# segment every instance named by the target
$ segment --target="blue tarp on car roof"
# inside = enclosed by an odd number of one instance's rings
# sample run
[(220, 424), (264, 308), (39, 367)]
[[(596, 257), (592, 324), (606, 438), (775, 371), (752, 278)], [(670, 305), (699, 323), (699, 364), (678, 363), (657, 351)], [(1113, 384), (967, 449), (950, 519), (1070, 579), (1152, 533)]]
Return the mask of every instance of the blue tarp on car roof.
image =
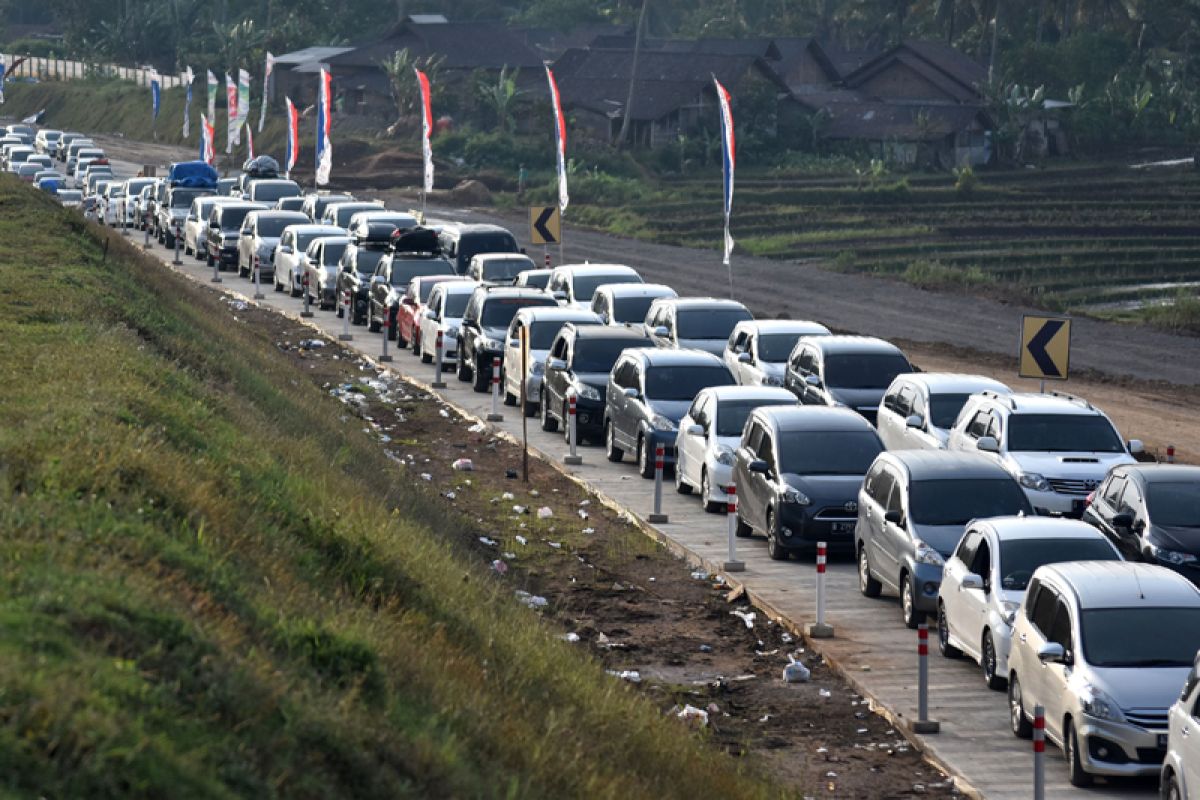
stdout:
[(215, 168), (203, 161), (179, 162), (171, 165), (168, 176), (168, 182), (174, 186), (215, 188), (218, 180), (218, 174)]

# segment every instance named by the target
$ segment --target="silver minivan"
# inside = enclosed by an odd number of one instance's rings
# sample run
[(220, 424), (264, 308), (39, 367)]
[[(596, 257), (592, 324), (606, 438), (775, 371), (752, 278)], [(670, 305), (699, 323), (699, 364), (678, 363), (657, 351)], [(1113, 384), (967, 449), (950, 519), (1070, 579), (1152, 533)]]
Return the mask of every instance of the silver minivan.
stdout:
[(1072, 785), (1089, 786), (1094, 776), (1157, 776), (1168, 746), (1168, 711), (1184, 684), (1200, 644), (1200, 590), (1179, 574), (1160, 566), (1133, 562), (1083, 561), (1042, 566), (1035, 571), (1014, 624), (1012, 651), (1009, 660), (1009, 695), (1010, 727), (1017, 737), (1030, 738), (1034, 707), (1043, 705), (1046, 738), (1062, 748)]
[(905, 624), (914, 629), (935, 610), (944, 566), (956, 548), (967, 526), (976, 519), (1034, 513), (1019, 484), (1001, 467), (981, 455), (911, 450), (880, 453), (869, 469), (858, 494), (855, 550), (858, 561), (860, 591), (867, 597), (878, 597), (885, 587), (899, 595)]
[(1200, 795), (1200, 654), (1198, 654), (1181, 693), (1169, 712), (1168, 747), (1160, 778), (1161, 795), (1169, 800), (1182, 800)]

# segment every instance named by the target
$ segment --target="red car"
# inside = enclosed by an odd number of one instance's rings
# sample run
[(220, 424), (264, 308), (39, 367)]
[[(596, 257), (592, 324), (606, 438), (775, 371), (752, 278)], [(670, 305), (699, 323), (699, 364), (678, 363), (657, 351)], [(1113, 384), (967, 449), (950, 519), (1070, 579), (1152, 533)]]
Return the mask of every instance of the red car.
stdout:
[(420, 320), (435, 284), (446, 281), (464, 281), (469, 279), (463, 276), (441, 275), (430, 275), (413, 278), (401, 299), (399, 306), (392, 310), (393, 317), (390, 328), (391, 336), (396, 339), (399, 347), (411, 347), (414, 353), (419, 352)]

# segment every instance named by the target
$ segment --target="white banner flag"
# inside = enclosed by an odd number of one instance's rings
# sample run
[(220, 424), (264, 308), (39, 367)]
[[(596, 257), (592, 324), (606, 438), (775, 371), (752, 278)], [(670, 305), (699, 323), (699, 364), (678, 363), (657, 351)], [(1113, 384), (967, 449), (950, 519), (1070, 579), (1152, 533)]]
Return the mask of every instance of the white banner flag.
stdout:
[(270, 81), (273, 71), (275, 60), (274, 56), (269, 51), (266, 55), (265, 71), (264, 75), (262, 104), (258, 126), (258, 132), (262, 133), (265, 122), (265, 119), (267, 111)]

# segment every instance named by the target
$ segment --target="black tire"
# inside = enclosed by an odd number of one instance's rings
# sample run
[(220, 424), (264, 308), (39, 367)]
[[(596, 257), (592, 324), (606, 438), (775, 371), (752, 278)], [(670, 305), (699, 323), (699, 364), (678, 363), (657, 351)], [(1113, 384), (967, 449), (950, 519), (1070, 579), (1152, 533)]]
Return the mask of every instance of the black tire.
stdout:
[(456, 376), (460, 381), (467, 382), (472, 380), (472, 370), (468, 364), (468, 360), (460, 348), (456, 368)]
[(1010, 729), (1017, 738), (1029, 740), (1032, 736), (1032, 724), (1024, 712), (1022, 689), (1015, 673), (1009, 681), (1008, 692), (1009, 713), (1010, 721)]
[(175, 243), (175, 236), (168, 234), (164, 234), (163, 241), (164, 247), (167, 249), (174, 249)]
[(303, 294), (303, 289), (296, 287), (293, 275), (289, 279), (289, 295), (294, 298), (300, 298)]
[(373, 314), (373, 310), (369, 305), (367, 315), (367, 325), (369, 332), (376, 333), (380, 332), (382, 329), (382, 320), (376, 320)]
[(407, 349), (409, 346), (409, 341), (401, 336), (397, 318), (392, 321), (389, 328), (389, 336), (397, 342), (397, 349)]
[(421, 340), (419, 327), (413, 330), (413, 338), (411, 345), (413, 354), (419, 356), (421, 355)]
[(1177, 777), (1173, 772), (1168, 774), (1162, 788), (1162, 796), (1167, 800), (1183, 800)]
[(948, 627), (944, 605), (939, 599), (938, 606), (938, 648), (941, 655), (946, 658), (951, 659), (958, 659), (962, 657), (962, 651), (950, 644)]
[(1085, 788), (1092, 786), (1094, 780), (1093, 776), (1084, 769), (1079, 751), (1079, 745), (1078, 736), (1072, 720), (1066, 719), (1064, 725), (1063, 750), (1067, 764), (1069, 781), (1074, 787)]
[(546, 393), (542, 392), (539, 406), (541, 430), (552, 433), (558, 431), (558, 422), (550, 413), (549, 405), (546, 401)]
[(422, 363), (427, 364), (432, 363), (434, 359), (432, 355), (422, 352), (420, 354), (420, 359)]
[(206, 252), (205, 257), (205, 261), (206, 265), (210, 268), (214, 266), (214, 260), (211, 255)]
[(343, 305), (335, 301), (336, 306), (335, 313), (336, 317), (339, 319), (343, 318), (345, 314), (345, 309)]
[(858, 572), (860, 592), (865, 596), (871, 598), (876, 598), (880, 596), (882, 588), (881, 583), (870, 574), (869, 559), (865, 545), (861, 545), (858, 549)]
[(779, 541), (775, 527), (774, 512), (772, 508), (767, 514), (766, 522), (767, 552), (770, 559), (776, 561), (785, 561), (789, 559), (790, 553), (788, 549), (783, 547)]
[(683, 471), (677, 463), (675, 471), (674, 480), (675, 488), (676, 492), (682, 495), (689, 495), (693, 493), (693, 486), (685, 481), (683, 475)]
[(644, 436), (639, 436), (636, 450), (638, 469), (640, 476), (647, 479), (651, 479), (655, 477), (655, 462), (649, 452)]
[(606, 456), (607, 460), (614, 463), (618, 463), (622, 461), (624, 457), (624, 451), (616, 445), (614, 435), (613, 427), (611, 421), (605, 420), (604, 427)]
[(724, 503), (710, 500), (711, 492), (707, 470), (702, 470), (700, 491), (701, 499), (704, 511), (708, 513), (727, 513), (728, 503)]
[(515, 407), (519, 402), (519, 398), (506, 390), (503, 392), (503, 404), (510, 407)]
[(902, 616), (905, 626), (911, 629), (917, 629), (927, 616), (916, 608), (915, 589), (911, 577), (906, 573), (902, 573), (899, 580)]
[(990, 630), (985, 630), (981, 644), (981, 654), (980, 663), (986, 684), (989, 689), (1000, 691), (1004, 690), (1008, 683), (1007, 679), (996, 673), (997, 661), (994, 641)]
[(751, 538), (753, 535), (753, 528), (743, 520), (739, 511), (735, 516), (735, 535), (740, 538)]
[(477, 363), (473, 371), (473, 390), (478, 393), (484, 393), (488, 392), (491, 382), (491, 368), (485, 369), (481, 363)]

